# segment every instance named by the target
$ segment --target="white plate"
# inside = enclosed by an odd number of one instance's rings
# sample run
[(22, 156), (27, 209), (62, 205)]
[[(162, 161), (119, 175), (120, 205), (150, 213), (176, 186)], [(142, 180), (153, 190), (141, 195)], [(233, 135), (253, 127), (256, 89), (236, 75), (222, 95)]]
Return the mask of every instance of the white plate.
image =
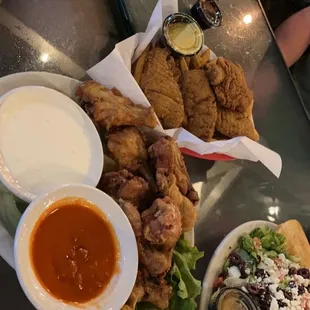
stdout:
[(217, 248), (212, 257), (208, 266), (203, 282), (201, 299), (200, 300), (200, 310), (207, 310), (212, 292), (213, 288), (213, 284), (221, 270), (227, 258), (232, 251), (237, 248), (239, 239), (244, 233), (249, 233), (258, 227), (264, 227), (268, 226), (272, 229), (276, 229), (277, 225), (273, 223), (266, 221), (251, 221), (243, 224), (239, 226), (230, 232), (223, 240)]
[[(31, 203), (23, 215), (19, 223), (14, 242), (14, 257), (16, 270), (19, 281), (27, 297), (37, 309), (52, 310), (71, 310), (80, 309), (96, 310), (100, 309), (119, 310), (128, 298), (135, 283), (138, 265), (138, 254), (135, 236), (126, 215), (114, 200), (100, 190), (84, 185), (66, 185), (37, 199)], [(106, 217), (110, 221), (120, 245), (119, 274), (114, 275), (106, 289), (98, 297), (91, 301), (86, 303), (76, 305), (64, 303), (50, 295), (42, 286), (38, 280), (31, 266), (30, 255), (29, 251), (34, 224), (49, 206), (56, 201), (68, 197), (79, 197), (91, 201)]]
[(103, 168), (103, 151), (99, 135), (91, 120), (86, 114), (73, 100), (59, 92), (52, 89), (40, 86), (24, 86), (13, 89), (0, 97), (0, 144), (1, 152), (0, 161), (1, 181), (17, 196), (29, 203), (39, 195), (63, 184), (78, 183), (94, 186), (98, 184)]

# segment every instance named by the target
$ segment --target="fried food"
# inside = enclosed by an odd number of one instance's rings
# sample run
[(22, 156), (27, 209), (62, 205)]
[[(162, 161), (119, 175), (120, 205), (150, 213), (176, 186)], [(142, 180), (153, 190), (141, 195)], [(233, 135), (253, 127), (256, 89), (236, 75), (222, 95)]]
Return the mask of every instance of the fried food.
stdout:
[(159, 251), (156, 247), (138, 239), (137, 241), (139, 257), (139, 263), (145, 267), (147, 271), (152, 277), (156, 277), (163, 278), (168, 272), (171, 268), (172, 262), (172, 250), (166, 251)]
[(143, 138), (139, 131), (134, 127), (127, 127), (118, 130), (108, 135), (107, 142), (107, 147), (109, 152), (111, 156), (118, 164), (121, 169), (126, 169), (133, 172), (137, 170), (146, 163), (148, 158), (148, 154), (144, 143)]
[(179, 83), (181, 75), (181, 72), (179, 68), (179, 64), (178, 60), (175, 60), (174, 57), (170, 56), (169, 55), (167, 62), (169, 69), (172, 71), (173, 75), (174, 78), (177, 84)]
[(167, 176), (161, 173), (157, 173), (156, 175), (158, 187), (161, 193), (170, 197), (173, 202), (179, 209), (181, 215), (182, 227), (182, 232), (190, 231), (194, 227), (196, 220), (197, 214), (195, 208), (193, 204), (186, 196), (182, 195), (176, 183), (176, 178), (174, 174), (170, 174)]
[(210, 59), (211, 52), (210, 49), (208, 49), (204, 52), (203, 52), (200, 58), (200, 67), (201, 67), (205, 66)]
[(163, 126), (165, 129), (176, 128), (182, 124), (184, 116), (184, 111), (183, 102), (180, 90), (177, 83), (174, 78), (172, 70), (170, 70), (167, 59), (170, 54), (169, 50), (160, 48), (155, 48), (150, 50), (147, 56), (147, 60), (144, 66), (144, 70), (141, 79), (140, 84), (141, 88), (150, 102)]
[(194, 206), (199, 200), (197, 192), (192, 188), (182, 155), (175, 141), (168, 137), (163, 137), (154, 143), (149, 149), (150, 158), (155, 162), (156, 172), (156, 180), (159, 192), (171, 198), (173, 202), (179, 209), (182, 221), (182, 231), (188, 231), (192, 229), (196, 220), (196, 211)]
[(191, 65), (192, 69), (200, 69), (201, 65), (200, 59), (199, 55), (195, 54), (197, 55), (193, 55), (191, 58)]
[(149, 51), (151, 46), (150, 47), (150, 43), (145, 49), (141, 55), (138, 59), (135, 65), (134, 72), (134, 77), (138, 84), (140, 85), (141, 78), (143, 71), (144, 66), (147, 58), (147, 55)]
[(286, 239), (285, 245), (287, 252), (291, 255), (299, 258), (300, 259), (299, 263), (301, 267), (310, 268), (310, 246), (304, 231), (300, 223), (296, 220), (290, 220), (278, 226), (277, 232), (283, 235)]
[(132, 202), (120, 200), (120, 205), (122, 209), (126, 215), (131, 225), (133, 230), (136, 237), (137, 238), (141, 237), (142, 235), (142, 223), (140, 214), (136, 207), (131, 203)]
[(176, 184), (180, 190), (181, 194), (187, 196), (191, 197), (191, 201), (196, 205), (199, 200), (198, 195), (192, 187), (188, 173), (185, 164), (184, 159), (175, 140), (166, 136), (162, 137), (150, 146), (148, 150), (150, 157), (154, 162), (156, 170), (156, 174), (158, 173), (164, 176), (168, 176), (170, 174), (174, 174), (176, 178)]
[(136, 308), (137, 303), (139, 303), (143, 298), (145, 294), (145, 287), (144, 289), (145, 283), (142, 272), (139, 269), (138, 272), (136, 282), (130, 296), (129, 297), (126, 303), (121, 309), (122, 310), (135, 310)]
[(216, 130), (227, 137), (232, 138), (239, 136), (245, 136), (255, 141), (259, 141), (259, 135), (255, 128), (251, 119), (244, 113), (232, 111), (227, 110), (222, 108), (218, 108), (218, 115), (216, 123)]
[(153, 109), (134, 104), (130, 99), (119, 95), (94, 81), (89, 81), (80, 84), (76, 91), (77, 97), (91, 106), (88, 109), (96, 125), (107, 130), (114, 127), (135, 125), (133, 126), (145, 126), (151, 128), (156, 128), (157, 122)]
[(183, 75), (188, 69), (189, 71), (189, 65), (186, 60), (186, 58), (182, 57), (180, 57), (180, 68)]
[(122, 170), (117, 172), (111, 172), (104, 174), (98, 186), (98, 188), (102, 190), (112, 197), (117, 200), (122, 199), (130, 202), (134, 204), (135, 206), (140, 207), (148, 203), (148, 202), (152, 196), (150, 189), (149, 183), (142, 178), (137, 176), (135, 176), (126, 170)]
[(172, 295), (172, 289), (171, 285), (169, 285), (165, 279), (161, 279), (158, 284), (153, 281), (147, 280), (146, 279), (144, 290), (145, 288), (145, 294), (143, 298), (143, 301), (149, 302), (154, 305), (160, 309), (167, 309), (169, 306), (169, 300)]
[(188, 70), (183, 73), (182, 80), (182, 91), (186, 118), (185, 127), (186, 129), (199, 138), (205, 141), (210, 141), (214, 135), (215, 125), (217, 117), (217, 108), (214, 94), (210, 86), (207, 78), (203, 70)]
[(162, 199), (156, 199), (150, 208), (144, 211), (141, 215), (143, 226), (143, 234), (144, 238), (152, 244), (161, 246), (166, 249), (170, 249), (174, 247), (182, 232), (181, 214), (177, 206), (174, 205), (172, 201), (169, 197), (165, 197)]
[(233, 63), (231, 61), (221, 57), (207, 63), (206, 68), (207, 76), (214, 90), (218, 104), (221, 107), (238, 112), (246, 112), (253, 100), (253, 94), (247, 85), (242, 67)]

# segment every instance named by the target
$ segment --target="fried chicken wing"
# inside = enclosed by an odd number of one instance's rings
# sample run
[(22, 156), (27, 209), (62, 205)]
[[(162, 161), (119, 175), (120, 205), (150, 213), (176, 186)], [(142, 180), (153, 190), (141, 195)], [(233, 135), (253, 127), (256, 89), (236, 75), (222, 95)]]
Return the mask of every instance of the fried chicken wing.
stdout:
[(102, 190), (112, 197), (117, 200), (120, 199), (133, 203), (135, 206), (140, 207), (148, 202), (152, 197), (149, 185), (142, 177), (135, 176), (126, 170), (121, 170), (117, 172), (111, 172), (104, 174), (98, 186), (98, 188)]
[(133, 172), (137, 170), (147, 162), (148, 156), (147, 150), (144, 143), (143, 139), (139, 131), (134, 127), (127, 127), (118, 130), (108, 135), (107, 142), (107, 147), (109, 152), (111, 156), (118, 164), (121, 169), (126, 169)]
[(174, 205), (169, 197), (165, 197), (162, 199), (156, 199), (150, 208), (144, 211), (141, 215), (143, 226), (143, 234), (144, 238), (152, 244), (161, 246), (166, 249), (170, 249), (174, 247), (182, 232), (181, 214), (177, 206)]
[(150, 158), (155, 162), (156, 172), (156, 180), (159, 192), (171, 198), (174, 204), (178, 207), (181, 214), (182, 224), (182, 231), (188, 231), (192, 229), (196, 220), (196, 211), (194, 207), (194, 203), (196, 204), (199, 200), (197, 192), (193, 188), (190, 182), (186, 167), (181, 153), (175, 141), (168, 137), (163, 137), (156, 141), (149, 149)]
[(211, 85), (213, 86), (218, 104), (222, 107), (230, 110), (234, 110), (238, 112), (246, 112), (252, 102), (253, 98), (253, 94), (247, 85), (242, 67), (224, 58), (220, 57), (206, 64), (206, 68), (207, 76), (209, 80)]
[(182, 195), (176, 183), (176, 179), (175, 175), (171, 174), (166, 176), (159, 172), (156, 175), (159, 190), (165, 195), (167, 195), (179, 209), (181, 215), (182, 229), (183, 232), (190, 231), (194, 227), (196, 220), (197, 215), (195, 208), (193, 204), (186, 196)]
[(218, 108), (218, 116), (216, 124), (216, 130), (222, 134), (228, 137), (233, 138), (239, 136), (245, 136), (255, 141), (259, 141), (259, 135), (255, 128), (251, 119), (244, 113), (236, 112), (227, 110), (222, 108)]
[(172, 252), (171, 250), (164, 252), (165, 251), (160, 251), (153, 246), (141, 240), (137, 240), (139, 256), (139, 263), (143, 265), (152, 277), (160, 277), (160, 278), (164, 277), (170, 269), (172, 264)]
[(162, 279), (161, 279), (159, 283), (155, 283), (154, 281), (146, 280), (145, 287), (144, 286), (145, 292), (145, 294), (143, 298), (143, 301), (149, 302), (156, 306), (160, 309), (167, 309), (169, 305), (169, 299), (171, 298), (173, 290), (172, 289), (171, 285), (168, 284), (166, 280)]
[(150, 102), (163, 126), (165, 129), (181, 127), (184, 117), (184, 110), (181, 92), (174, 76), (175, 73), (171, 70), (172, 66), (171, 61), (167, 62), (167, 59), (170, 54), (169, 50), (160, 48), (154, 48), (148, 53), (140, 83), (141, 88)]
[(155, 162), (156, 173), (162, 174), (163, 176), (167, 176), (170, 174), (174, 174), (176, 179), (176, 184), (180, 190), (181, 194), (187, 196), (193, 203), (195, 205), (198, 203), (199, 199), (197, 192), (193, 188), (191, 184), (190, 180), (184, 160), (182, 155), (175, 140), (169, 137), (162, 137), (149, 147), (148, 151), (151, 159)]
[(120, 200), (120, 205), (122, 209), (126, 215), (131, 225), (133, 230), (136, 237), (137, 238), (141, 237), (142, 235), (142, 223), (140, 214), (136, 207), (130, 202), (126, 201)]
[(210, 86), (204, 70), (186, 70), (182, 76), (182, 90), (185, 112), (185, 128), (199, 138), (205, 141), (210, 141), (214, 134), (215, 126), (217, 115), (217, 110), (214, 93)]
[(108, 89), (94, 81), (88, 81), (79, 85), (76, 91), (76, 96), (84, 102), (89, 103), (90, 107), (88, 109), (96, 125), (107, 130), (114, 127), (135, 125), (133, 126), (144, 126), (152, 128), (156, 128), (157, 122), (154, 112), (152, 108), (146, 108), (140, 105), (135, 104), (128, 98), (121, 96), (119, 92), (113, 91)]

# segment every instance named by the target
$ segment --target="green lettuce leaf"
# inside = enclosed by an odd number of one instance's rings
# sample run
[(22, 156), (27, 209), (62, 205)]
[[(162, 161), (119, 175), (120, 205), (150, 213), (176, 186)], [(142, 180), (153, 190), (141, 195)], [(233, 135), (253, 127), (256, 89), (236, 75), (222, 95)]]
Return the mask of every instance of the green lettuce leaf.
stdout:
[[(198, 251), (197, 247), (193, 247), (189, 246), (188, 242), (182, 238), (180, 238), (177, 243), (173, 251), (173, 265), (166, 277), (166, 279), (170, 285), (172, 285), (174, 293), (169, 302), (169, 310), (195, 310), (197, 306), (195, 299), (201, 292), (201, 282), (194, 278), (190, 271), (195, 269), (197, 260), (204, 256), (203, 252)], [(136, 310), (157, 310), (157, 307), (149, 303), (142, 302), (137, 305)]]

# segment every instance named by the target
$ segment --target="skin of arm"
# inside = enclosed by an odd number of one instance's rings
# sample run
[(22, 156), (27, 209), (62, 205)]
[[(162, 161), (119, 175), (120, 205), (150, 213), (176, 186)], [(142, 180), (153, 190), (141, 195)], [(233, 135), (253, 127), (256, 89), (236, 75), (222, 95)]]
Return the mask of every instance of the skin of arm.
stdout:
[(292, 66), (303, 54), (310, 44), (310, 6), (293, 15), (281, 24), (275, 32), (276, 39), (285, 61), (288, 67)]

